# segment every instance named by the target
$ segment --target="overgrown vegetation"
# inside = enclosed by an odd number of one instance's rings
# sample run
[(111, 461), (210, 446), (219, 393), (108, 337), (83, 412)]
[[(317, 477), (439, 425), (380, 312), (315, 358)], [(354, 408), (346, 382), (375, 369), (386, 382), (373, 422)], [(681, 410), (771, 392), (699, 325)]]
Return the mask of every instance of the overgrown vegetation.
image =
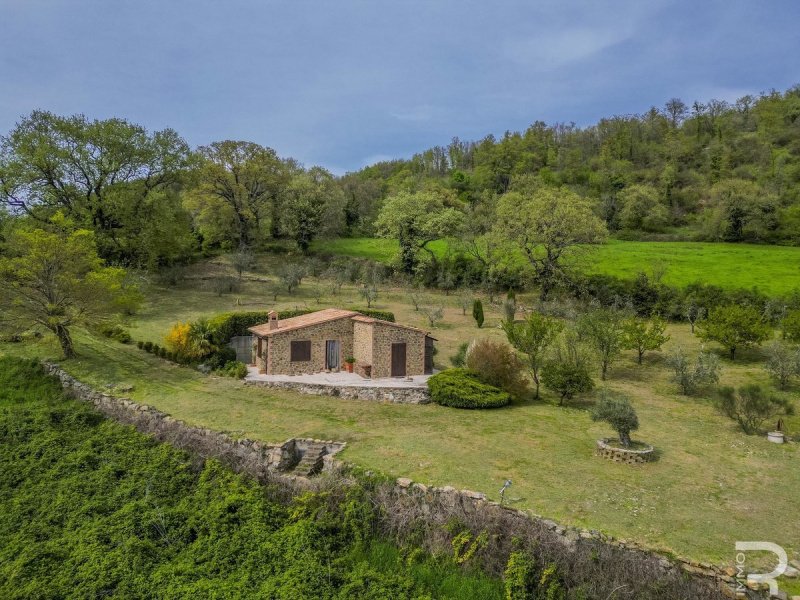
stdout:
[(358, 487), (340, 498), (313, 491), (290, 499), (284, 490), (259, 485), (211, 460), (203, 463), (104, 418), (86, 405), (63, 397), (58, 382), (45, 376), (37, 363), (0, 358), (0, 521), (0, 593), (4, 598), (108, 596), (182, 598), (212, 595), (221, 597), (408, 598), (501, 598), (501, 584), (482, 575), (466, 573), (445, 557), (435, 560), (424, 553), (402, 552), (371, 534), (370, 509)]
[(756, 384), (749, 384), (735, 389), (729, 386), (723, 387), (718, 390), (718, 401), (720, 409), (725, 415), (736, 421), (741, 428), (746, 434), (751, 435), (759, 432), (765, 421), (770, 420), (782, 415), (789, 415), (794, 414), (794, 405), (786, 399), (778, 396), (763, 387)]

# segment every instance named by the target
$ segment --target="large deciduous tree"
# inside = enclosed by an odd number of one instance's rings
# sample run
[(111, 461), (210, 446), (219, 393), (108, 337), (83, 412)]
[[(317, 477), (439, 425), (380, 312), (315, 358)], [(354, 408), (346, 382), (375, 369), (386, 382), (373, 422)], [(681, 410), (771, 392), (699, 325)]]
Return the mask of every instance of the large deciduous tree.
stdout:
[(495, 234), (509, 241), (521, 250), (533, 268), (541, 289), (540, 296), (543, 301), (547, 299), (563, 272), (564, 261), (580, 244), (600, 244), (607, 236), (606, 226), (595, 214), (589, 201), (566, 189), (542, 188), (527, 196), (512, 191), (502, 196), (498, 202), (495, 229)]
[(320, 167), (314, 167), (305, 172), (295, 176), (288, 187), (283, 208), (282, 221), (283, 231), (296, 242), (300, 251), (307, 252), (311, 243), (316, 237), (341, 233), (344, 227), (344, 215), (345, 195), (331, 173)]
[(747, 240), (762, 241), (770, 238), (778, 227), (779, 204), (776, 198), (754, 182), (740, 179), (728, 179), (715, 184), (710, 191), (710, 199), (706, 225), (708, 235), (715, 239), (734, 242)]
[(423, 191), (415, 193), (401, 192), (387, 199), (375, 223), (377, 233), (382, 236), (398, 240), (400, 247), (400, 259), (402, 271), (412, 274), (419, 262), (419, 251), (426, 250), (434, 260), (433, 253), (428, 246), (431, 242), (441, 238), (457, 236), (464, 226), (464, 213), (456, 207), (457, 200), (451, 200), (441, 193), (430, 191)]
[(75, 356), (71, 333), (72, 326), (100, 322), (121, 311), (134, 309), (141, 299), (135, 288), (126, 285), (126, 273), (122, 268), (106, 267), (97, 253), (93, 232), (83, 229), (74, 230), (68, 233), (61, 231), (53, 233), (40, 229), (15, 231), (11, 233), (0, 258), (0, 303), (5, 307), (0, 320), (0, 324), (7, 326), (25, 327), (36, 325), (46, 328), (56, 335), (66, 358)]
[(273, 150), (251, 142), (226, 140), (199, 147), (197, 151), (199, 166), (195, 174), (195, 185), (187, 196), (187, 204), (193, 211), (200, 230), (207, 244), (243, 248), (251, 247), (264, 239), (270, 232), (278, 230), (285, 191), (296, 168), (291, 162), (282, 161)]
[(619, 195), (622, 206), (620, 213), (620, 225), (627, 229), (638, 229), (651, 232), (661, 231), (669, 222), (669, 213), (665, 205), (660, 201), (658, 189), (649, 185), (633, 185), (622, 190)]
[(142, 127), (121, 119), (89, 120), (82, 115), (63, 117), (44, 111), (35, 111), (19, 122), (11, 132), (0, 140), (0, 203), (45, 223), (59, 211), (79, 226), (92, 230), (101, 256), (121, 263), (157, 266), (183, 256), (189, 252), (192, 242), (188, 217), (182, 208), (176, 190), (188, 161), (188, 145), (171, 129), (150, 133)]

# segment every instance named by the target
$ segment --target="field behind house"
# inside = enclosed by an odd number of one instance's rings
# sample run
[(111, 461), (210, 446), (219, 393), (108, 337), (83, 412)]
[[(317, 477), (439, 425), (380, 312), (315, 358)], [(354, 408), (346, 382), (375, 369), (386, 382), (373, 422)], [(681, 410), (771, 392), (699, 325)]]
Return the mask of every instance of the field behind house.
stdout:
[[(694, 242), (643, 242), (611, 240), (604, 245), (588, 248), (580, 254), (576, 267), (584, 273), (610, 275), (631, 279), (640, 271), (651, 272), (655, 268), (666, 268), (662, 282), (680, 288), (697, 281), (729, 289), (750, 289), (754, 287), (769, 295), (779, 296), (800, 288), (800, 248), (764, 245)], [(388, 263), (393, 259), (398, 248), (396, 240), (372, 238), (339, 238), (315, 242), (314, 249), (320, 252), (365, 258)], [(441, 257), (447, 252), (448, 244), (445, 240), (438, 240), (430, 245), (432, 251)]]
[[(342, 458), (375, 470), (428, 483), (480, 490), (495, 499), (505, 478), (514, 480), (507, 496), (513, 505), (570, 524), (600, 530), (620, 538), (636, 539), (652, 547), (705, 561), (730, 562), (735, 540), (766, 539), (784, 545), (790, 553), (800, 550), (800, 519), (796, 519), (800, 452), (796, 444), (777, 446), (760, 437), (745, 436), (706, 399), (678, 396), (659, 355), (649, 356), (644, 366), (638, 367), (628, 352), (613, 367), (608, 387), (631, 395), (642, 425), (634, 437), (654, 444), (661, 455), (657, 462), (639, 467), (614, 464), (594, 456), (595, 439), (611, 434), (605, 425), (592, 422), (584, 405), (561, 408), (546, 394), (543, 402), (527, 402), (500, 410), (464, 411), (436, 406), (393, 405), (251, 388), (231, 379), (208, 376), (165, 362), (135, 348), (81, 331), (75, 336), (80, 357), (62, 363), (68, 371), (100, 388), (108, 384), (133, 384), (132, 398), (195, 424), (271, 442), (303, 435), (349, 442)], [(209, 290), (209, 277), (230, 272), (223, 258), (193, 267), (187, 279), (175, 287), (146, 284), (147, 305), (127, 325), (135, 339), (161, 343), (170, 324), (231, 310), (362, 305), (352, 285), (336, 297), (331, 296), (325, 281), (307, 279), (294, 295), (271, 300), (273, 258), (262, 259), (257, 273), (249, 274), (238, 293), (219, 296)], [(487, 325), (478, 330), (469, 314), (464, 316), (453, 295), (425, 291), (423, 304), (445, 307), (445, 321), (432, 331), (438, 342), (437, 365), (447, 366), (459, 343), (478, 337), (502, 338), (499, 307), (487, 306)], [(425, 317), (408, 303), (408, 289), (383, 287), (375, 307), (393, 311), (399, 322), (426, 327)], [(735, 363), (725, 362), (722, 383), (767, 382), (759, 351), (751, 351)], [(57, 359), (57, 343), (47, 337), (33, 344), (0, 344), (0, 352)], [(671, 345), (680, 344), (694, 352), (701, 347), (685, 325), (670, 325)], [(787, 420), (790, 431), (800, 430), (800, 416)]]

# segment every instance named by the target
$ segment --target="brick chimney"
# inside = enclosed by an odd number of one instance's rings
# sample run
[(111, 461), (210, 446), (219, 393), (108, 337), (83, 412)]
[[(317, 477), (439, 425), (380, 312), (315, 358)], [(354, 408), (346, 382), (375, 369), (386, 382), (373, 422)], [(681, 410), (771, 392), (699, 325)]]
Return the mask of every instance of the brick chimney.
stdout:
[(273, 330), (278, 329), (279, 325), (278, 314), (273, 310), (268, 313), (269, 330)]

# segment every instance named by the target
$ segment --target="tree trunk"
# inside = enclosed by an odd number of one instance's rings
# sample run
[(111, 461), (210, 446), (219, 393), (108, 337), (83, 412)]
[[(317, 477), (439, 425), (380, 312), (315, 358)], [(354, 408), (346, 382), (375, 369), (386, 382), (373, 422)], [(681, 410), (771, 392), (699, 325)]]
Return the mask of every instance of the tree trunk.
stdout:
[(56, 325), (54, 331), (58, 339), (62, 349), (63, 354), (66, 359), (74, 358), (76, 355), (70, 333), (67, 327), (62, 325)]
[(540, 395), (540, 383), (538, 375), (538, 374), (534, 369), (533, 374), (533, 378), (535, 385), (535, 394), (534, 399), (539, 399)]
[(627, 431), (620, 431), (619, 434), (620, 443), (626, 448), (630, 447), (631, 443), (630, 433)]
[(543, 279), (541, 283), (541, 288), (539, 300), (544, 302), (548, 300), (550, 292), (552, 288), (552, 283), (547, 279)]
[(737, 348), (734, 347), (730, 348), (730, 357), (732, 361), (735, 360), (735, 355), (736, 349)]
[(643, 362), (643, 360), (644, 350), (638, 350), (638, 363), (640, 366)]

